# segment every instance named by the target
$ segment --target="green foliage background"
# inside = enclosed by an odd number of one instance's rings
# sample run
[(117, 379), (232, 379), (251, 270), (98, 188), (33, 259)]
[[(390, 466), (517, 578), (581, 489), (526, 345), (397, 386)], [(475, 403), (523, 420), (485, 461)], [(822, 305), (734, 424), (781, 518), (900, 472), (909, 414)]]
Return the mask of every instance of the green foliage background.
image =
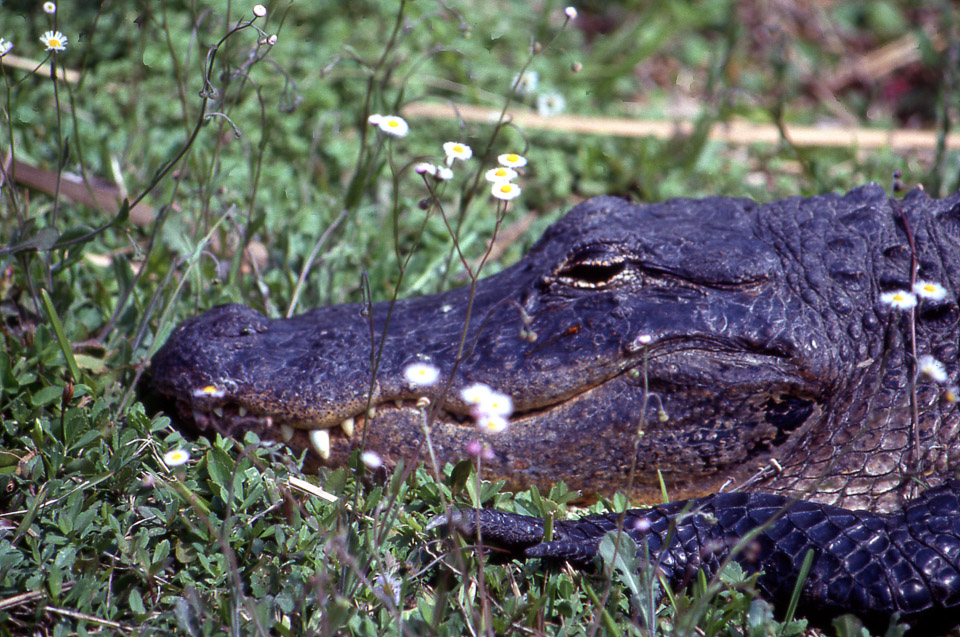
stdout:
[[(125, 208), (97, 209), (4, 180), (0, 197), (0, 599), (0, 633), (282, 634), (637, 633), (636, 583), (626, 574), (607, 577), (540, 572), (535, 564), (484, 567), (423, 530), (445, 501), (563, 517), (572, 494), (562, 488), (513, 496), (470, 475), (468, 463), (435, 476), (420, 468), (406, 481), (346, 468), (309, 477), (340, 498), (336, 505), (291, 489), (287, 477), (299, 475), (296, 456), (246, 440), (184, 439), (163, 412), (147, 413), (135, 390), (151, 355), (179, 320), (222, 302), (243, 302), (273, 316), (284, 314), (317, 240), (339, 219), (309, 270), (297, 307), (362, 300), (361, 273), (366, 273), (374, 300), (437, 291), (465, 281), (456, 264), (447, 272), (451, 236), (435, 214), (422, 228), (424, 187), (408, 167), (418, 160), (440, 160), (442, 142), (455, 138), (482, 150), (493, 132), (492, 125), (411, 119), (409, 136), (389, 142), (390, 155), (372, 153), (378, 138), (364, 123), (371, 112), (397, 113), (404, 104), (438, 100), (502, 108), (535, 43), (551, 44), (531, 59), (541, 95), (559, 93), (572, 115), (696, 120), (696, 134), (666, 141), (504, 127), (493, 146), (529, 157), (522, 195), (506, 213), (507, 226), (531, 215), (532, 226), (484, 271), (490, 273), (514, 261), (546, 226), (576, 202), (597, 194), (621, 194), (644, 200), (723, 194), (767, 199), (845, 189), (867, 181), (889, 182), (892, 171), (940, 196), (960, 186), (960, 155), (942, 146), (918, 151), (773, 145), (735, 146), (706, 141), (707, 130), (735, 117), (761, 123), (936, 129), (942, 142), (958, 117), (957, 18), (950, 3), (833, 1), (806, 8), (759, 2), (587, 2), (574, 23), (564, 25), (563, 5), (552, 2), (269, 2), (260, 29), (230, 30), (252, 17), (252, 6), (231, 1), (61, 2), (52, 17), (36, 2), (20, 0), (0, 4), (0, 36), (14, 43), (13, 55), (80, 72), (79, 81), (67, 83), (5, 64), (0, 82), (0, 148), (5, 156), (68, 178), (67, 173), (116, 182), (131, 201), (145, 192), (152, 218), (128, 217)], [(767, 634), (776, 627), (767, 606), (751, 597), (751, 581), (734, 572), (721, 592), (705, 583), (683, 598), (670, 597), (656, 630), (681, 633), (697, 623), (706, 634)], [(917, 39), (920, 58), (879, 77), (860, 77), (824, 94), (829, 78), (854, 66), (861, 56), (910, 35)], [(482, 255), (495, 224), (495, 206), (484, 192), (463, 210), (462, 246), (470, 259)], [(452, 211), (466, 200), (468, 174), (485, 167), (475, 157), (444, 192)], [(38, 37), (52, 27), (68, 35), (68, 49), (49, 58)], [(191, 450), (191, 463), (169, 471), (160, 460), (164, 452), (179, 445)], [(535, 109), (537, 95), (516, 95), (514, 104)], [(400, 284), (398, 256), (414, 255)], [(399, 589), (399, 605), (383, 585), (388, 575)], [(256, 264), (237, 247), (259, 249)], [(626, 507), (619, 497), (597, 507)], [(274, 33), (276, 45), (257, 44)]]

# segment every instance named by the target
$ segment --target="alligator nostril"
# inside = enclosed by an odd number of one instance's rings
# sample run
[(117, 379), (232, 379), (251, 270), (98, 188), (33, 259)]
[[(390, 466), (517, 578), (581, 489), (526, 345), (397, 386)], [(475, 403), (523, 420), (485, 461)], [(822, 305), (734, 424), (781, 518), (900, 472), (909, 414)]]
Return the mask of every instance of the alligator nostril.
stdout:
[(269, 325), (269, 319), (253, 309), (237, 304), (230, 304), (217, 307), (209, 310), (198, 318), (196, 324), (201, 326), (206, 324), (214, 336), (229, 337), (235, 337), (252, 335), (265, 331)]

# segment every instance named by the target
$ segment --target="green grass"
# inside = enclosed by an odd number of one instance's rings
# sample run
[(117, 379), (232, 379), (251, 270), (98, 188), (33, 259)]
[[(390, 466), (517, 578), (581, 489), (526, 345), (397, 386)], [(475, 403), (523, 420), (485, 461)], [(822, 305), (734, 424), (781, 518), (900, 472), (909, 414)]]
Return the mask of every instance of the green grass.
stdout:
[[(411, 119), (408, 137), (384, 141), (364, 122), (369, 113), (397, 113), (404, 104), (433, 99), (503, 108), (524, 65), (539, 75), (539, 94), (562, 93), (568, 113), (593, 116), (689, 117), (700, 122), (697, 135), (672, 141), (501, 128), (491, 148), (522, 151), (530, 160), (521, 196), (500, 212), (485, 190), (470, 191), (481, 157), (456, 167), (456, 177), (439, 194), (468, 262), (481, 257), (498, 221), (507, 227), (534, 212), (531, 230), (482, 271), (486, 275), (514, 261), (548, 224), (583, 197), (619, 193), (646, 200), (717, 194), (773, 198), (845, 189), (870, 180), (887, 184), (894, 169), (939, 196), (959, 187), (958, 151), (794, 147), (787, 143), (743, 147), (707, 142), (706, 130), (736, 116), (759, 124), (836, 122), (888, 128), (910, 125), (946, 132), (956, 120), (960, 83), (950, 54), (927, 35), (938, 29), (946, 42), (960, 28), (945, 2), (932, 10), (890, 2), (836, 2), (808, 12), (770, 16), (762, 3), (588, 3), (574, 24), (565, 26), (560, 4), (370, 2), (269, 3), (262, 34), (236, 25), (253, 17), (247, 4), (228, 2), (60, 3), (55, 22), (70, 43), (49, 61), (80, 74), (70, 83), (5, 65), (0, 80), (0, 151), (55, 176), (70, 173), (117, 182), (127, 198), (153, 207), (147, 220), (122, 204), (99, 210), (51, 193), (5, 182), (0, 195), (0, 538), (0, 636), (31, 633), (256, 634), (638, 634), (636, 592), (651, 585), (626, 572), (609, 576), (541, 571), (536, 563), (480, 566), (474, 553), (423, 531), (444, 506), (482, 504), (559, 519), (572, 514), (566, 488), (510, 494), (475, 479), (469, 461), (436, 475), (424, 468), (382, 476), (345, 468), (306, 477), (339, 498), (335, 504), (292, 488), (287, 478), (301, 476), (292, 453), (257, 445), (256, 438), (185, 440), (164, 413), (147, 414), (134, 389), (152, 354), (179, 320), (222, 302), (243, 302), (275, 317), (286, 313), (296, 292), (298, 309), (362, 299), (362, 273), (375, 300), (435, 291), (467, 282), (441, 215), (418, 208), (427, 191), (408, 167), (418, 160), (439, 160), (443, 141), (462, 139), (481, 156), (495, 130), (492, 125)], [(725, 571), (723, 587), (702, 581), (683, 596), (666, 595), (656, 630), (678, 634), (777, 634), (769, 607), (752, 596), (752, 579)], [(839, 88), (832, 104), (816, 97), (818, 84), (871, 50), (911, 34), (919, 37), (922, 58), (901, 69)], [(46, 54), (37, 38), (54, 24), (35, 2), (6, 2), (0, 12), (0, 35), (15, 44), (12, 54), (40, 62)], [(168, 471), (160, 458), (176, 446), (190, 450), (192, 462)], [(535, 108), (537, 95), (516, 95), (513, 103)], [(399, 589), (399, 605), (383, 585), (388, 576)], [(628, 506), (619, 495), (594, 510)], [(263, 259), (246, 258), (241, 246), (259, 249)], [(269, 33), (279, 35), (275, 46), (256, 44)], [(531, 57), (531, 40), (550, 45)]]

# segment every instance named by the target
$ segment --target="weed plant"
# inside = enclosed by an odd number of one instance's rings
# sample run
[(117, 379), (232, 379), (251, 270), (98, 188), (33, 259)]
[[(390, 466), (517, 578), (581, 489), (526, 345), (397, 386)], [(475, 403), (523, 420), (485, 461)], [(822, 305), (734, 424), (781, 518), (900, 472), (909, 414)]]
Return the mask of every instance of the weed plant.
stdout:
[[(728, 193), (761, 199), (842, 189), (870, 180), (886, 182), (895, 168), (936, 195), (958, 188), (960, 156), (944, 142), (957, 113), (956, 31), (948, 3), (923, 11), (908, 4), (843, 2), (789, 16), (767, 15), (761, 2), (590, 3), (573, 22), (556, 3), (458, 3), (439, 0), (298, 3), (275, 0), (261, 8), (236, 2), (46, 3), (19, 0), (0, 9), (0, 152), (0, 310), (0, 635), (39, 634), (612, 634), (791, 635), (803, 630), (803, 622), (779, 624), (736, 565), (682, 593), (664, 589), (641, 565), (627, 536), (607, 538), (601, 551), (609, 567), (593, 575), (541, 571), (536, 563), (489, 565), (472, 540), (440, 541), (424, 527), (451, 506), (490, 506), (551, 519), (565, 518), (576, 495), (563, 486), (512, 494), (478, 477), (476, 459), (442, 467), (431, 463), (374, 469), (357, 454), (349, 466), (304, 477), (301, 458), (247, 436), (185, 438), (164, 412), (147, 411), (137, 390), (150, 358), (181, 319), (218, 304), (240, 301), (274, 317), (322, 304), (392, 299), (470, 284), (514, 260), (545, 226), (581, 197), (622, 193), (646, 200)], [(847, 43), (879, 45), (907, 36), (917, 37), (921, 54), (905, 80), (909, 96), (930, 101), (915, 117), (940, 133), (940, 144), (926, 152), (778, 146), (734, 147), (708, 142), (708, 131), (735, 116), (784, 126), (828, 120), (895, 127), (906, 99), (887, 99), (880, 88), (847, 89), (834, 104), (818, 100), (813, 69), (842, 67)], [(646, 115), (695, 120), (694, 134), (667, 141), (522, 130), (505, 115), (508, 106), (598, 116)], [(406, 106), (430, 100), (485, 105), (501, 115), (489, 124), (411, 119), (406, 136), (385, 134), (370, 116), (402, 115)], [(516, 200), (495, 200), (482, 176), (501, 152), (519, 152), (529, 160)], [(444, 163), (440, 145), (452, 139), (473, 147), (472, 159), (454, 162), (452, 180), (436, 180), (418, 163)], [(525, 237), (502, 245), (494, 240), (513, 227), (526, 227)], [(617, 495), (590, 510), (624, 510), (630, 503)], [(820, 37), (802, 35), (809, 22), (820, 26)], [(856, 624), (843, 624), (840, 634), (861, 635)], [(428, 434), (432, 405), (422, 406)]]

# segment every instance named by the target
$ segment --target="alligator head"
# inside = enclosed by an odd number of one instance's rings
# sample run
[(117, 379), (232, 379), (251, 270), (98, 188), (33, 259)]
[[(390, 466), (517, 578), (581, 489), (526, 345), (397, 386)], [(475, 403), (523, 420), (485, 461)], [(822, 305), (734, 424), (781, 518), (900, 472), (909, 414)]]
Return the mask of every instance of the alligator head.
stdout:
[[(494, 453), (483, 462), (485, 474), (516, 486), (534, 484), (544, 487), (559, 480), (590, 493), (629, 489), (640, 499), (659, 500), (658, 470), (677, 498), (713, 492), (726, 480), (744, 478), (801, 438), (794, 434), (816, 426), (842, 387), (856, 376), (857, 364), (872, 354), (849, 344), (848, 324), (871, 321), (879, 292), (870, 262), (883, 246), (872, 248), (871, 232), (890, 235), (892, 212), (882, 190), (874, 185), (840, 196), (788, 200), (763, 206), (746, 199), (714, 198), (637, 205), (608, 196), (585, 201), (555, 223), (517, 264), (476, 284), (434, 295), (363, 306), (355, 304), (320, 308), (289, 319), (270, 319), (240, 304), (217, 307), (180, 325), (152, 361), (153, 381), (158, 392), (176, 401), (181, 419), (236, 432), (254, 428), (261, 436), (309, 450), (312, 461), (330, 465), (342, 464), (360, 441), (388, 462), (427, 455), (421, 444), (426, 426), (439, 462), (463, 459), (469, 442), (480, 437), (460, 390), (478, 382), (511, 396), (515, 407), (508, 430), (486, 438)], [(440, 381), (431, 387), (415, 387), (404, 376), (406, 366), (425, 361), (440, 370)], [(829, 241), (841, 247), (839, 255), (823, 246)], [(906, 286), (907, 269), (896, 280)]]

